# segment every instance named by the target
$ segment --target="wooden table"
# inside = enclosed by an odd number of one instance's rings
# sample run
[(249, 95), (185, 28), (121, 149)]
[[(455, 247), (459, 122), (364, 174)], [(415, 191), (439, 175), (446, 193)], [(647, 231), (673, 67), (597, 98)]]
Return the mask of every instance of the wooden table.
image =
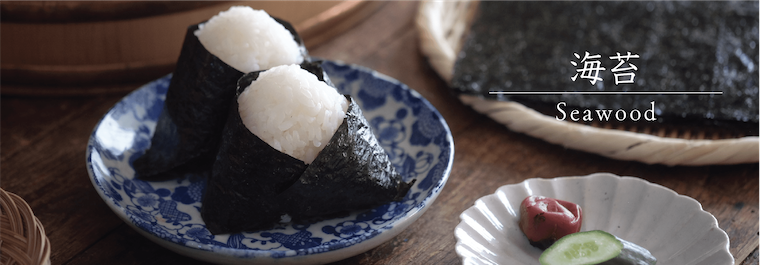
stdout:
[[(418, 47), (418, 33), (414, 23), (418, 2), (389, 2), (361, 23), (337, 37), (309, 50), (314, 56), (366, 66), (399, 80), (419, 92), (439, 110), (451, 128), (455, 144), (455, 159), (449, 180), (439, 197), (422, 217), (395, 238), (367, 252), (336, 263), (341, 264), (460, 264), (454, 249), (454, 228), (459, 222), (458, 216), (479, 198), (492, 193), (501, 185), (518, 183), (529, 178), (546, 178), (606, 172), (628, 176), (636, 176), (664, 186), (701, 202), (704, 209), (715, 216), (730, 238), (730, 251), (738, 264), (758, 264), (758, 164), (693, 167), (671, 167), (613, 160), (596, 155), (571, 150), (514, 132), (463, 105), (448, 90), (445, 83), (427, 64)], [(52, 246), (52, 264), (181, 264), (198, 262), (165, 249), (138, 234), (115, 215), (101, 199), (89, 181), (85, 167), (85, 148), (91, 131), (103, 114), (126, 94), (122, 92), (95, 96), (61, 97), (27, 97), (2, 95), (2, 152), (1, 156), (2, 188), (19, 195), (28, 202), (45, 227)]]

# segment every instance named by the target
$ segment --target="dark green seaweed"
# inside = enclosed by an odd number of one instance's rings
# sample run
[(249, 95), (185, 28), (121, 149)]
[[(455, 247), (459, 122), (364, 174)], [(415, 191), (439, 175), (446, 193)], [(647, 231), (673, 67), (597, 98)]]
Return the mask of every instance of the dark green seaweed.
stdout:
[[(566, 2), (482, 1), (477, 15), (459, 53), (451, 82), (455, 93), (475, 95), (490, 99), (521, 102), (532, 107), (547, 109), (552, 116), (558, 113), (555, 106), (558, 102), (567, 102), (566, 112), (572, 109), (645, 109), (652, 100), (657, 102), (658, 123), (731, 126), (757, 136), (758, 122), (758, 45), (758, 1), (719, 2), (709, 1), (596, 1)], [(723, 91), (721, 95), (490, 95), (490, 91)], [(593, 85), (587, 79), (577, 78), (574, 82), (570, 79), (582, 65), (573, 66), (570, 61), (580, 62), (575, 53), (583, 57), (586, 51), (591, 55), (601, 55), (600, 61), (605, 69), (600, 76), (603, 80)], [(628, 61), (637, 67), (634, 84), (615, 84), (612, 70), (619, 62), (608, 58), (619, 52), (624, 55), (628, 51), (641, 57)]]
[[(248, 130), (242, 122), (238, 109), (237, 100), (233, 101), (218, 152), (203, 200), (200, 214), (212, 234), (234, 233), (244, 231), (250, 232), (270, 228), (278, 223), (285, 214), (292, 216), (294, 223), (323, 218), (353, 210), (364, 209), (403, 199), (413, 182), (405, 183), (390, 162), (388, 156), (377, 141), (359, 107), (350, 97), (346, 96), (350, 103), (346, 117), (324, 149), (318, 155), (312, 164), (307, 165), (302, 161), (276, 150)], [(238, 95), (257, 78), (260, 72), (245, 74), (239, 81)], [(326, 78), (318, 62), (302, 64), (302, 68), (314, 73), (323, 82)]]
[(202, 202), (201, 215), (209, 231), (215, 234), (253, 230), (268, 227), (278, 221), (281, 215), (276, 197), (279, 193), (293, 183), (303, 172), (307, 168), (304, 162), (275, 149), (248, 130), (243, 124), (238, 111), (238, 102), (234, 100), (229, 112), (229, 121), (225, 126), (216, 160)]
[(400, 201), (406, 194), (414, 181), (407, 183), (403, 181), (402, 177), (391, 163), (388, 156), (375, 137), (360, 108), (350, 96), (346, 96), (349, 106), (344, 121), (322, 151), (296, 182), (281, 194), (284, 209), (295, 221), (360, 209), (366, 209), (381, 205), (391, 201)]
[[(137, 178), (144, 180), (161, 180), (180, 177), (186, 173), (210, 170), (214, 162), (220, 137), (225, 124), (229, 107), (235, 97), (237, 80), (244, 74), (225, 63), (205, 49), (194, 33), (198, 28), (199, 24), (188, 27), (179, 58), (167, 92), (166, 99), (148, 150), (133, 162)], [(277, 18), (273, 18), (289, 30), (294, 37), (306, 61), (310, 61), (307, 51), (299, 35), (289, 23)]]
[(210, 152), (216, 151), (217, 142), (225, 121), (226, 113), (230, 101), (235, 95), (235, 82), (243, 73), (231, 67), (206, 50), (193, 32), (198, 29), (198, 25), (192, 25), (187, 30), (184, 43), (173, 75), (168, 90), (162, 112), (158, 120), (154, 134), (151, 140), (151, 145), (144, 155), (135, 160), (133, 165), (137, 173), (137, 177), (144, 180), (153, 180), (174, 177), (170, 171), (192, 160)]

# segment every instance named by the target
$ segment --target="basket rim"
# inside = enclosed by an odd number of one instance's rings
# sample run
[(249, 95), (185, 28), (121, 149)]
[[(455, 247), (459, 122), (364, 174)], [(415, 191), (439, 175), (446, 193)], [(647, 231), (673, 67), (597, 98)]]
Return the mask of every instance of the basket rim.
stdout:
[[(515, 131), (569, 148), (597, 154), (615, 159), (637, 161), (649, 164), (682, 165), (696, 166), (705, 165), (756, 163), (760, 160), (760, 137), (750, 136), (712, 140), (708, 139), (687, 139), (635, 132), (613, 128), (603, 128), (570, 121), (558, 121), (520, 103), (490, 100), (475, 96), (461, 94), (458, 98), (466, 105)], [(427, 58), (432, 67), (446, 82), (450, 82), (457, 53), (461, 46), (461, 40), (466, 28), (477, 8), (479, 1), (431, 1), (427, 0), (421, 3), (415, 22), (419, 33), (421, 51)]]
[(50, 256), (51, 254), (50, 241), (45, 232), (44, 227), (38, 218), (34, 215), (32, 210), (28, 203), (19, 196), (0, 188), (0, 224), (3, 228), (0, 234), (0, 249), (2, 252), (2, 260), (8, 264), (18, 261), (22, 264), (50, 264)]

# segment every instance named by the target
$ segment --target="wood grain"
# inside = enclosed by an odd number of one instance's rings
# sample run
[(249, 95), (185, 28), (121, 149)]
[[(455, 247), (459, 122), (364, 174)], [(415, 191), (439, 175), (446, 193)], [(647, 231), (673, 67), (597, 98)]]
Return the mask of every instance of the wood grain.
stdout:
[(143, 2), (127, 1), (105, 1), (101, 2), (93, 1), (14, 1), (5, 3), (0, 8), (0, 15), (3, 22), (26, 23), (71, 23), (131, 19), (180, 12), (220, 4), (206, 1), (187, 1), (183, 2), (171, 1), (147, 1)]
[(81, 1), (63, 2), (38, 1), (34, 2), (12, 2), (1, 6), (2, 15), (11, 14), (0, 25), (0, 30), (13, 38), (2, 38), (2, 62), (0, 66), (4, 74), (2, 93), (20, 95), (94, 94), (106, 92), (119, 93), (127, 91), (106, 84), (130, 82), (145, 82), (155, 79), (172, 71), (179, 54), (186, 30), (189, 25), (199, 23), (233, 6), (244, 5), (257, 9), (264, 9), (272, 16), (284, 19), (304, 34), (303, 38), (307, 47), (322, 43), (362, 20), (382, 6), (383, 2), (369, 1), (227, 1), (173, 3), (166, 1), (123, 1), (103, 2)]
[[(418, 220), (397, 236), (373, 249), (334, 264), (461, 264), (454, 250), (455, 239), (452, 231), (459, 222), (459, 214), (481, 197), (492, 193), (501, 185), (517, 183), (529, 178), (546, 178), (606, 172), (627, 176), (637, 176), (698, 200), (705, 210), (713, 214), (731, 239), (730, 251), (739, 265), (758, 263), (758, 163), (729, 166), (671, 167), (608, 159), (600, 156), (567, 149), (512, 131), (465, 106), (449, 93), (444, 82), (435, 74), (419, 51), (414, 19), (418, 2), (387, 2), (364, 21), (333, 38), (309, 50), (313, 56), (365, 66), (399, 80), (420, 93), (439, 110), (452, 130), (455, 146), (455, 156), (449, 180), (438, 198)], [(99, 197), (88, 179), (84, 161), (85, 149), (92, 130), (104, 113), (124, 96), (127, 92), (109, 95), (70, 97), (40, 97), (2, 96), (0, 124), (0, 156), (1, 188), (25, 198), (44, 225), (52, 242), (52, 264), (204, 264), (165, 249), (140, 235), (116, 216)]]

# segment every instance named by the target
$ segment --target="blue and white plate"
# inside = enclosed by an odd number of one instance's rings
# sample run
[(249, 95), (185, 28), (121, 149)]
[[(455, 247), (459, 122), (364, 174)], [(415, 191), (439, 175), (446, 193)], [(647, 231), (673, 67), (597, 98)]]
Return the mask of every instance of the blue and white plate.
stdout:
[(247, 264), (251, 263), (310, 264), (336, 261), (364, 252), (392, 238), (420, 217), (441, 191), (450, 174), (454, 151), (452, 135), (446, 123), (437, 110), (418, 93), (397, 81), (369, 69), (327, 60), (323, 66), (333, 82), (341, 93), (352, 95), (357, 101), (381, 144), (406, 181), (416, 179), (415, 185), (401, 202), (394, 202), (364, 211), (357, 211), (346, 217), (326, 220), (306, 225), (286, 225), (261, 232), (211, 235), (200, 216), (201, 199), (205, 186), (205, 177), (190, 174), (181, 179), (158, 182), (148, 182), (135, 179), (133, 169), (129, 163), (131, 156), (142, 153), (148, 146), (163, 105), (171, 75), (156, 80), (136, 90), (114, 106), (95, 127), (88, 144), (86, 156), (87, 169), (95, 189), (116, 214), (139, 232), (155, 242), (178, 253), (210, 262)]

